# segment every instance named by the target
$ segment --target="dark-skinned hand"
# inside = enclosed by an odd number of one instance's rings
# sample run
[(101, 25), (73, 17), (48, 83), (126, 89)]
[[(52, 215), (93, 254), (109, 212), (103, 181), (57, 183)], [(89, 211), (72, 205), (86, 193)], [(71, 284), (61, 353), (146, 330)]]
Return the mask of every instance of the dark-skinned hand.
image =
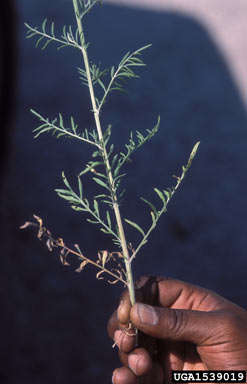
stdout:
[[(123, 366), (113, 371), (113, 384), (169, 384), (171, 380), (171, 370), (247, 370), (247, 311), (241, 308), (213, 292), (181, 281), (163, 278), (143, 277), (136, 284), (136, 303), (132, 308), (127, 290), (122, 295), (119, 306), (110, 319), (108, 325), (108, 333), (115, 341), (118, 346), (120, 359)], [(134, 328), (138, 329), (138, 347), (135, 346), (136, 340), (134, 333)]]

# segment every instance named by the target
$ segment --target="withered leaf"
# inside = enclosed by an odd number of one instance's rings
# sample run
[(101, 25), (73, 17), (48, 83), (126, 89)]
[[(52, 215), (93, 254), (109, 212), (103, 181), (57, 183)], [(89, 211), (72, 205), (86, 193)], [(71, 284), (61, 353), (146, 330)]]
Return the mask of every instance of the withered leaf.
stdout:
[(44, 227), (40, 227), (39, 232), (38, 230), (37, 238), (41, 240), (42, 237), (46, 231), (46, 229)]
[(64, 248), (63, 248), (60, 253), (60, 259), (62, 264), (68, 266), (70, 265), (67, 261), (66, 259), (69, 253), (69, 251), (68, 251)]
[(99, 280), (103, 280), (105, 278), (102, 276), (101, 275), (106, 271), (102, 270), (100, 271), (96, 274), (96, 278)]
[(52, 251), (53, 246), (52, 245), (52, 241), (48, 238), (46, 242), (47, 248), (50, 250), (48, 251)]
[(42, 227), (43, 223), (43, 220), (41, 218), (34, 214), (33, 216), (38, 222), (40, 227)]
[(63, 247), (64, 247), (64, 243), (62, 238), (58, 238), (57, 241), (57, 245)]
[(88, 262), (89, 261), (85, 260), (80, 264), (79, 268), (76, 269), (75, 272), (79, 272), (80, 273), (88, 263)]
[(108, 260), (108, 255), (109, 255), (108, 251), (103, 251), (102, 256), (102, 266), (104, 267), (106, 263)]
[(35, 223), (30, 222), (26, 222), (21, 226), (18, 228), (23, 229), (24, 229), (30, 226), (35, 226), (35, 227), (39, 226)]

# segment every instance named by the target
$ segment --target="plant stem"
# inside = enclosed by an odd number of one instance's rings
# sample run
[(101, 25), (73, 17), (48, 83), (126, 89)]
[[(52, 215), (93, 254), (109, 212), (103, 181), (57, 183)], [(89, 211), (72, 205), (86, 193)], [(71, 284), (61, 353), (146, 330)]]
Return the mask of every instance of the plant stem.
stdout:
[(105, 268), (99, 264), (88, 258), (82, 255), (82, 253), (77, 252), (70, 248), (66, 246), (64, 246), (64, 249), (70, 253), (75, 255), (93, 265), (102, 271), (103, 271), (107, 274), (113, 277), (117, 280), (121, 281), (125, 286), (127, 282), (122, 278), (108, 269)]
[(80, 15), (80, 10), (78, 0), (73, 0), (73, 4), (78, 28), (80, 39), (81, 45), (81, 49), (83, 57), (88, 83), (90, 96), (99, 140), (101, 144), (101, 148), (103, 156), (111, 190), (111, 194), (115, 215), (120, 237), (122, 250), (125, 263), (127, 278), (128, 287), (130, 298), (131, 304), (134, 305), (135, 303), (135, 294), (133, 278), (132, 271), (130, 263), (130, 258), (127, 245), (124, 231), (119, 207), (116, 194), (116, 189), (114, 183), (110, 165), (107, 152), (105, 147), (99, 114), (99, 110), (97, 107), (94, 91), (90, 70), (89, 62), (87, 52), (85, 41), (85, 37), (81, 20)]

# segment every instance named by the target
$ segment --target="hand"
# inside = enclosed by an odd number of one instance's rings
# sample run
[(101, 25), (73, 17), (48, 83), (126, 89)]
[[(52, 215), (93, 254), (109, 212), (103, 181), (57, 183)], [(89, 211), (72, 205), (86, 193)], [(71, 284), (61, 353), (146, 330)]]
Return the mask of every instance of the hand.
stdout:
[[(149, 277), (143, 277), (136, 283), (136, 298), (137, 304), (131, 307), (127, 289), (123, 294), (118, 309), (114, 313), (108, 323), (108, 333), (115, 341), (119, 348), (119, 354), (123, 367), (115, 370), (113, 374), (113, 384), (136, 384), (140, 382), (147, 384), (162, 384), (171, 382), (171, 370), (247, 370), (247, 311), (230, 302), (217, 294), (202, 288), (180, 281), (170, 279)], [(135, 346), (134, 326), (138, 331), (138, 347)]]

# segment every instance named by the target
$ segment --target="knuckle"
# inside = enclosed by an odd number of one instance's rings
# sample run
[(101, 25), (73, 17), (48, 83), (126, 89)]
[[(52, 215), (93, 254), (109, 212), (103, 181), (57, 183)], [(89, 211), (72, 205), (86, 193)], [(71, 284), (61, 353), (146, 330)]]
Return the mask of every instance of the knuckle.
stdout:
[(226, 330), (233, 331), (237, 331), (239, 328), (239, 321), (240, 321), (238, 317), (235, 313), (228, 311), (224, 312), (223, 312), (221, 316), (221, 327), (222, 327)]
[(170, 336), (172, 337), (176, 335), (177, 336), (182, 333), (184, 328), (186, 328), (187, 323), (187, 319), (186, 312), (182, 310), (175, 309), (171, 309), (173, 310), (170, 310), (170, 316), (168, 316), (168, 328)]

